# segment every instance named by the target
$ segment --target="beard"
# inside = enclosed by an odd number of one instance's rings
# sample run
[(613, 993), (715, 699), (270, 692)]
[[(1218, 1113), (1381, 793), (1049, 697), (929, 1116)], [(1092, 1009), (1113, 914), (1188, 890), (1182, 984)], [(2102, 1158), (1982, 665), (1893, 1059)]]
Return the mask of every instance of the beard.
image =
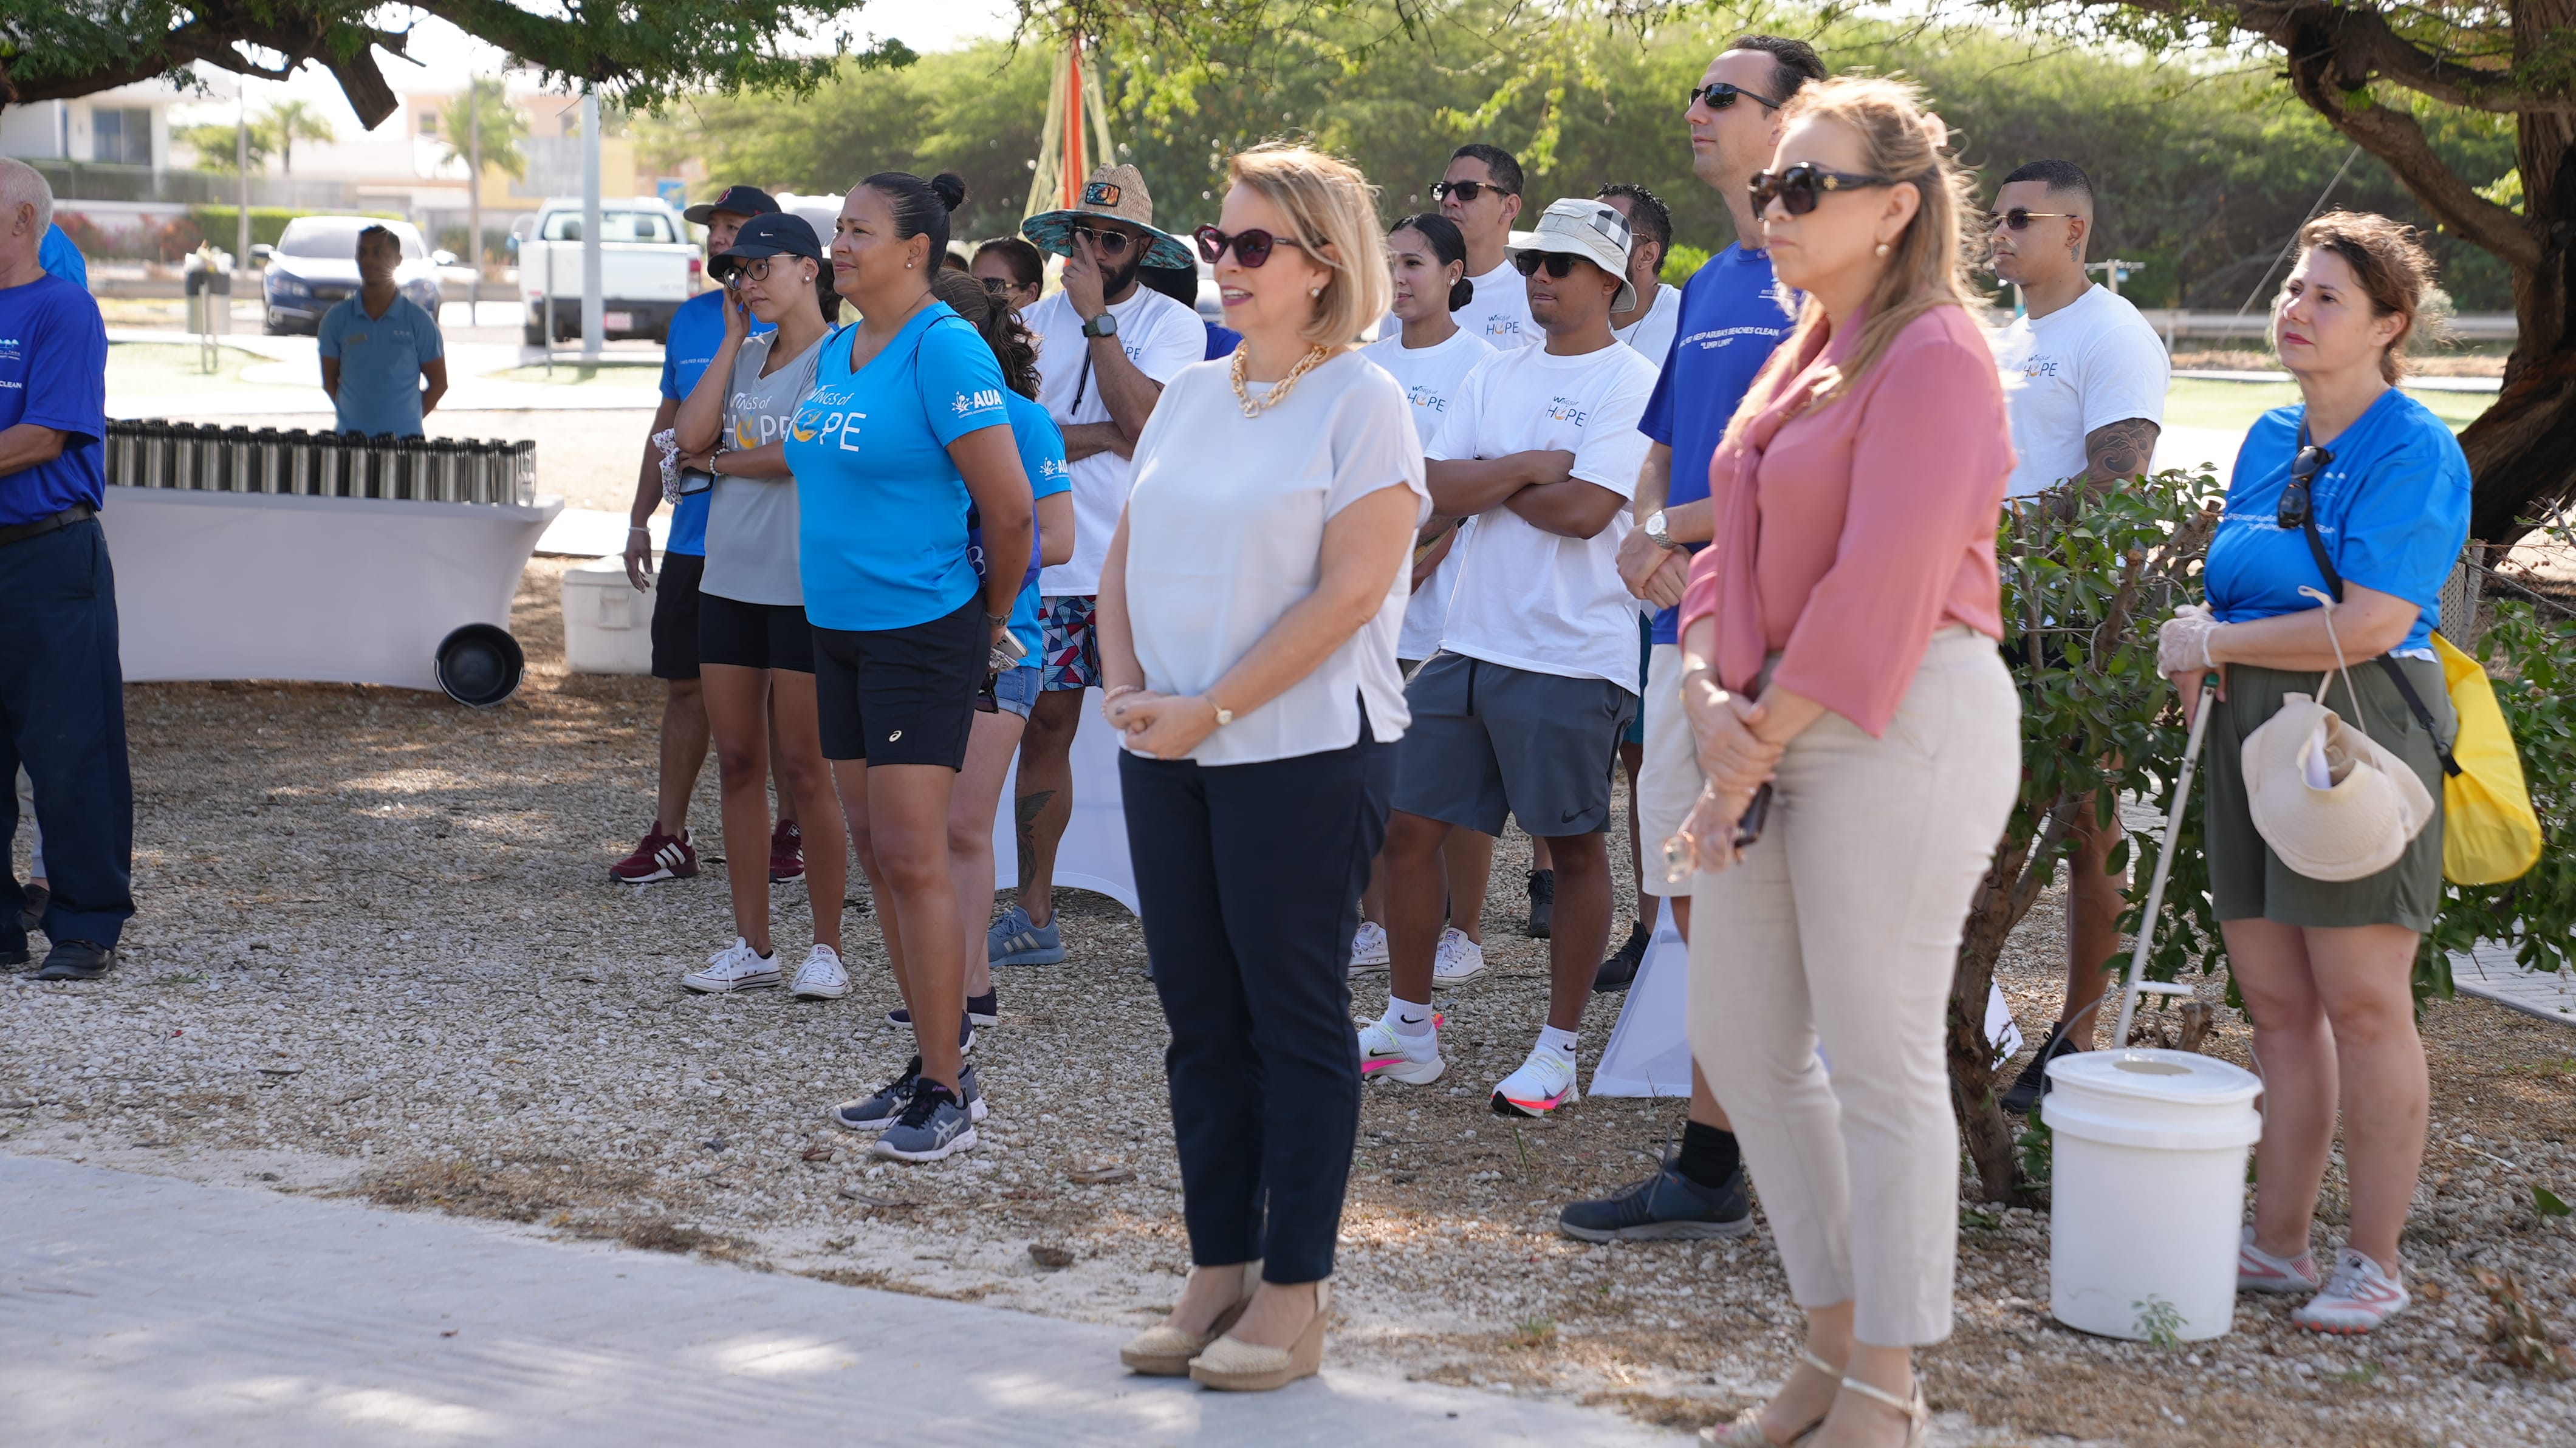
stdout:
[(1124, 297), (1135, 285), (1152, 243), (1141, 240), (1130, 247), (1130, 259), (1115, 269), (1103, 268), (1103, 299), (1116, 299)]

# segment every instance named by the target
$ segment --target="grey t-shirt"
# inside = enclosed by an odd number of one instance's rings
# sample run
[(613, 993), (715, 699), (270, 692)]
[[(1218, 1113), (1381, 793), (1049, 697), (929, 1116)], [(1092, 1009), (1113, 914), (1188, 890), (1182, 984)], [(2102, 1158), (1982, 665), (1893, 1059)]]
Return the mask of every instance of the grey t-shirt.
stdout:
[[(706, 528), (706, 561), (701, 588), (704, 593), (745, 603), (802, 606), (798, 546), (800, 519), (793, 477), (755, 478), (719, 473), (714, 480)], [(780, 440), (814, 379), (821, 354), (820, 340), (764, 377), (761, 373), (776, 332), (748, 338), (739, 350), (725, 407), (726, 450), (749, 450)]]

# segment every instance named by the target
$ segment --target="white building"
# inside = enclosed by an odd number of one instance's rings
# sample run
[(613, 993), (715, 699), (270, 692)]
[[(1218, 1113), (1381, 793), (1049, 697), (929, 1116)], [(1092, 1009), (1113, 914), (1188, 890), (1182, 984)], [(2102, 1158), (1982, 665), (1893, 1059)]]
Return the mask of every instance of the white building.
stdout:
[(119, 166), (160, 171), (171, 165), (169, 109), (185, 99), (168, 83), (156, 80), (125, 86), (75, 99), (28, 102), (0, 110), (0, 154), (31, 160)]

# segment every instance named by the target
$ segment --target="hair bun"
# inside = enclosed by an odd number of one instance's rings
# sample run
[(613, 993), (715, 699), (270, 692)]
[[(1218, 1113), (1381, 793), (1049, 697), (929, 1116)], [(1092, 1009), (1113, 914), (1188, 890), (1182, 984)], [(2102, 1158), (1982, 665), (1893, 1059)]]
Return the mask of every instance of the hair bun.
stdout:
[(962, 177), (952, 172), (942, 172), (930, 179), (929, 187), (947, 210), (953, 213), (966, 199), (968, 185)]
[(1449, 311), (1453, 313), (1466, 307), (1472, 302), (1475, 294), (1474, 283), (1469, 279), (1462, 277), (1451, 286), (1447, 300)]

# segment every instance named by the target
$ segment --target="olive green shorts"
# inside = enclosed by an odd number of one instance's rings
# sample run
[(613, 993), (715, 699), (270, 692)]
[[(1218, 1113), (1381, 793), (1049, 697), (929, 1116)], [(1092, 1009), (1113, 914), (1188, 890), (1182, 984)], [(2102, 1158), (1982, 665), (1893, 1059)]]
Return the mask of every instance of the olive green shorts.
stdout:
[[(2432, 928), (2442, 903), (2443, 780), (2435, 745), (2380, 664), (2356, 662), (2349, 675), (2360, 696), (2364, 731), (2411, 766), (2433, 797), (2436, 813), (2393, 865), (2375, 874), (2343, 883), (2315, 880), (2290, 870), (2267, 846), (2251, 821), (2240, 752), (2245, 738), (2278, 711), (2287, 692), (2318, 696), (2319, 675), (2237, 664), (2227, 666), (2228, 698), (2214, 706), (2202, 763), (2208, 780), (2206, 840), (2213, 900), (2219, 920), (2258, 918), (2300, 927), (2349, 927), (2393, 923), (2421, 933)], [(2456, 727), (2439, 664), (2429, 660), (2402, 659), (2398, 662), (2448, 739)], [(2338, 674), (2323, 701), (2350, 722), (2353, 705)]]

